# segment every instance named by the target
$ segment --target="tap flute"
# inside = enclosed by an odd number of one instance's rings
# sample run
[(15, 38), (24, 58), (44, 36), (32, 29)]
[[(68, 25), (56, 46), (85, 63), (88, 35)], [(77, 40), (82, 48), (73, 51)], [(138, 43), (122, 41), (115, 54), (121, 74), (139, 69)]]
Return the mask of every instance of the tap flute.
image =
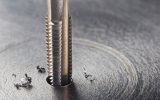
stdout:
[(48, 71), (48, 75), (47, 82), (52, 85), (55, 86), (64, 86), (70, 84), (72, 80), (72, 40), (72, 32), (71, 17), (69, 17), (68, 10), (68, 0), (48, 0), (48, 15), (46, 18), (46, 24), (47, 42), (47, 55)]

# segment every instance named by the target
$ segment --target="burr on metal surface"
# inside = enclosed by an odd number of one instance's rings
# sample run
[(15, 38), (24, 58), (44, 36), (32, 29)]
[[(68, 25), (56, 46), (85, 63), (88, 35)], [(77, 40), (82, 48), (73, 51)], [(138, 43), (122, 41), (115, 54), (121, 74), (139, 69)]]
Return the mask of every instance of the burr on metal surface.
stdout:
[(48, 75), (47, 81), (48, 83), (54, 86), (64, 86), (70, 84), (72, 79), (71, 80), (72, 74), (72, 37), (71, 18), (68, 14), (68, 0), (48, 0), (48, 17), (46, 17), (46, 24), (47, 42), (47, 52), (48, 58), (47, 56), (48, 62), (48, 71), (49, 77)]

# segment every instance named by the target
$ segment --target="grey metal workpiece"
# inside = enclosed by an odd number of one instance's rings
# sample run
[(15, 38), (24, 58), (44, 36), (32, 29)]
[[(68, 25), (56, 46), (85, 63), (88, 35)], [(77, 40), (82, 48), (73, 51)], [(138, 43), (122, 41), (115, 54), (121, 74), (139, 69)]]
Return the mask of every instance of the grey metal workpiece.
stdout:
[[(69, 0), (69, 7), (70, 15), (72, 15), (73, 43), (73, 84), (67, 87), (53, 87), (46, 82), (47, 73), (43, 74), (38, 73), (36, 68), (37, 64), (47, 69), (47, 60), (45, 24), (45, 18), (47, 14), (47, 4), (46, 0), (0, 0), (0, 55), (0, 100), (159, 100), (160, 98), (160, 23), (160, 0)], [(29, 90), (21, 87), (19, 91), (14, 87), (14, 83), (19, 83), (25, 73), (32, 77), (32, 82), (33, 88)], [(12, 74), (16, 74), (16, 77), (13, 77)]]

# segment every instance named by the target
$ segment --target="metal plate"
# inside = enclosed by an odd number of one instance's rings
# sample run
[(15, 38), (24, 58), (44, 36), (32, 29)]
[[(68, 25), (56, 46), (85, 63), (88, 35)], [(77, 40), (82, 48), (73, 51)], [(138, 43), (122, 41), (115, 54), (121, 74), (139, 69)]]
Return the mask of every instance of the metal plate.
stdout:
[[(78, 98), (83, 100), (87, 100), (91, 97), (95, 98), (96, 99), (108, 99), (106, 98), (115, 99), (122, 99), (130, 97), (134, 90), (137, 84), (137, 74), (135, 68), (131, 62), (122, 54), (113, 48), (102, 45), (95, 42), (94, 42), (78, 38), (74, 40), (73, 45), (73, 51), (74, 49), (73, 56), (73, 84), (70, 85), (72, 86), (57, 88), (53, 88), (53, 89), (46, 83), (45, 79), (46, 75), (41, 74), (43, 75), (37, 73), (35, 69), (37, 68), (32, 65), (26, 66), (21, 66), (22, 69), (16, 67), (19, 67), (13, 64), (11, 68), (16, 70), (10, 70), (10, 67), (6, 67), (2, 74), (2, 81), (1, 85), (6, 92), (4, 93), (9, 94), (9, 96), (13, 99), (15, 99), (17, 95), (22, 95), (27, 94), (23, 97), (17, 97), (22, 99), (31, 98), (35, 98), (37, 97), (43, 99), (48, 99), (54, 98), (58, 100), (70, 98), (67, 100)], [(33, 87), (31, 90), (21, 89), (17, 91), (16, 88), (13, 88), (13, 83), (16, 83), (20, 81), (20, 77), (24, 77), (22, 73), (28, 73), (33, 79), (33, 84), (32, 82)], [(92, 77), (86, 78), (85, 79), (84, 71), (88, 74), (92, 75)], [(13, 49), (12, 52), (8, 52), (8, 56), (13, 54), (11, 53), (16, 52), (18, 53), (16, 49)], [(24, 48), (19, 48), (19, 51), (22, 51), (22, 53), (26, 52)], [(12, 73), (16, 73), (18, 77), (14, 77), (13, 78)], [(35, 95), (36, 91), (39, 91), (38, 94)], [(93, 79), (93, 78), (96, 80), (91, 81), (89, 81)], [(96, 93), (102, 93), (100, 94), (96, 95), (98, 94)], [(28, 44), (32, 44), (32, 41), (31, 43)], [(55, 95), (58, 94), (59, 96)], [(15, 55), (12, 56), (15, 57)], [(42, 57), (39, 58), (42, 59)], [(6, 71), (9, 70), (11, 71)], [(21, 70), (23, 71), (18, 71)]]

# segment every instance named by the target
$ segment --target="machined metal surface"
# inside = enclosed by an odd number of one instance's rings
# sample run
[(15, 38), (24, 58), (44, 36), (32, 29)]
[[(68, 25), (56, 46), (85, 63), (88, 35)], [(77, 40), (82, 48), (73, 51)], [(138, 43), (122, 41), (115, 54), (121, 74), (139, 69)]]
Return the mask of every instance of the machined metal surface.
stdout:
[[(160, 98), (160, 33), (159, 26), (160, 28), (160, 1), (158, 0), (69, 0), (69, 8), (72, 16), (73, 38), (73, 84), (67, 87), (51, 87), (46, 81), (47, 73), (43, 74), (39, 74), (35, 66), (39, 65), (47, 69), (46, 54), (46, 37), (44, 25), (45, 23), (44, 19), (47, 13), (47, 5), (46, 1), (42, 0), (0, 0), (0, 27), (0, 70), (0, 99), (3, 100), (74, 100), (159, 100)], [(32, 84), (33, 88), (31, 90), (23, 89), (18, 90), (14, 87), (14, 83), (18, 83), (20, 78), (24, 77), (24, 73), (27, 73), (32, 79)], [(86, 78), (84, 72), (93, 77), (94, 81), (90, 81), (90, 78)], [(16, 78), (12, 76), (13, 73), (17, 75)]]

